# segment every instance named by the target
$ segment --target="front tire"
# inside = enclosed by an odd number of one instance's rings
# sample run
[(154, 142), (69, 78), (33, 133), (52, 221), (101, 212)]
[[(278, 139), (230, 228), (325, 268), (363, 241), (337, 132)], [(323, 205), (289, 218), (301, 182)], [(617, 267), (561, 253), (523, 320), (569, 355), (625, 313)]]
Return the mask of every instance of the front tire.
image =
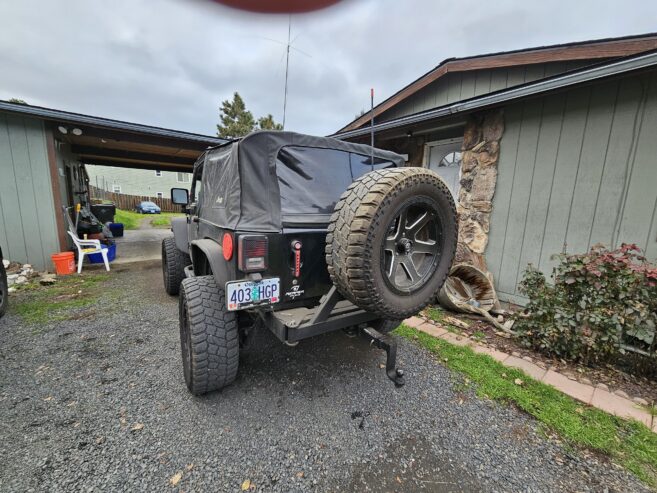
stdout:
[(177, 248), (173, 236), (162, 240), (162, 262), (163, 278), (165, 290), (168, 294), (174, 296), (179, 294), (180, 284), (185, 277), (184, 268), (191, 263), (188, 256)]
[(0, 318), (4, 315), (6, 311), (8, 303), (8, 297), (9, 295), (8, 290), (8, 286), (5, 267), (0, 259)]
[(217, 285), (213, 276), (203, 276), (184, 279), (181, 285), (179, 304), (179, 316), (182, 360), (185, 383), (192, 394), (199, 395), (223, 388), (233, 382), (237, 375), (239, 360), (239, 342), (237, 321), (235, 313), (226, 310), (224, 290)]

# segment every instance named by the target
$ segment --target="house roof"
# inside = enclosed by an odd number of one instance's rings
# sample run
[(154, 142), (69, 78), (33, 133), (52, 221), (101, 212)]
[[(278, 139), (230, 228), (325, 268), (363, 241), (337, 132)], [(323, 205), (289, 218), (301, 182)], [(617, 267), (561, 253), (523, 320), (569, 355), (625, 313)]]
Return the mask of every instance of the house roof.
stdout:
[(208, 145), (217, 145), (225, 142), (225, 140), (217, 137), (147, 125), (100, 117), (31, 105), (0, 100), (0, 111), (4, 111), (34, 116), (43, 119), (65, 123), (78, 124), (86, 124), (110, 129), (127, 131), (149, 135), (160, 136), (183, 139), (190, 141), (201, 142)]
[[(174, 171), (191, 171), (194, 162), (201, 153), (209, 147), (224, 143), (226, 140), (217, 137), (82, 114), (42, 107), (4, 101), (0, 101), (0, 112), (37, 118), (48, 122), (47, 128), (51, 130), (57, 139), (70, 144), (71, 150), (83, 163), (143, 169), (158, 169)], [(76, 135), (72, 133), (74, 127), (82, 132)]]
[[(437, 66), (374, 107), (374, 118), (378, 116), (449, 72), (461, 72), (495, 68), (509, 67), (551, 62), (582, 60), (595, 60), (624, 57), (639, 53), (657, 49), (657, 33), (650, 33), (641, 35), (596, 40), (538, 47), (459, 58), (449, 58), (443, 61)], [(340, 129), (337, 133), (353, 130), (369, 123), (372, 113), (368, 112)]]
[(376, 124), (372, 127), (357, 128), (352, 130), (343, 130), (333, 135), (334, 138), (347, 139), (367, 135), (372, 131), (377, 132), (398, 128), (439, 118), (455, 116), (517, 100), (541, 94), (623, 74), (657, 67), (657, 49), (649, 52), (603, 63), (517, 86), (446, 105), (437, 108)]

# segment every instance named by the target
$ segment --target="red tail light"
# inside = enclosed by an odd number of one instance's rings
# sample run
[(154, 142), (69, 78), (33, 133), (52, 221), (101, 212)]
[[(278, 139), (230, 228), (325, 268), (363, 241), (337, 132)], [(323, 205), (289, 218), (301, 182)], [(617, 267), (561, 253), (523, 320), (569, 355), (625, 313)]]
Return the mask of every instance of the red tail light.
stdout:
[(239, 237), (238, 242), (238, 266), (241, 271), (246, 272), (262, 271), (267, 269), (268, 245), (268, 240), (266, 236), (262, 235), (244, 235)]
[(232, 258), (234, 246), (232, 234), (228, 233), (224, 233), (222, 241), (222, 247), (224, 259), (228, 261)]

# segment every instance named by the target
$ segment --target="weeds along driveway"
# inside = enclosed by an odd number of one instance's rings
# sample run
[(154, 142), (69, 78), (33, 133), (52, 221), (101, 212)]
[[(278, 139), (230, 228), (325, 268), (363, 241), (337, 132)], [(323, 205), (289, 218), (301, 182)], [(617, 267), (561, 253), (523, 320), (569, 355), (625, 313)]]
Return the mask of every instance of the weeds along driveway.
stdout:
[(0, 323), (0, 491), (177, 491), (240, 491), (246, 480), (257, 491), (558, 491), (645, 491), (645, 487), (627, 473), (605, 460), (565, 447), (555, 440), (547, 439), (533, 420), (513, 408), (479, 399), (462, 385), (462, 377), (441, 366), (428, 351), (400, 338), (400, 362), (407, 374), (407, 386), (397, 390), (379, 367), (385, 356), (362, 341), (336, 333), (302, 342), (295, 348), (285, 347), (264, 331), (242, 355), (237, 382), (222, 392), (196, 399), (184, 387), (179, 353), (177, 300), (164, 294), (159, 267), (155, 262), (116, 267), (102, 286), (105, 296), (70, 308), (70, 314), (46, 312), (60, 321), (32, 326), (23, 319), (16, 304)]

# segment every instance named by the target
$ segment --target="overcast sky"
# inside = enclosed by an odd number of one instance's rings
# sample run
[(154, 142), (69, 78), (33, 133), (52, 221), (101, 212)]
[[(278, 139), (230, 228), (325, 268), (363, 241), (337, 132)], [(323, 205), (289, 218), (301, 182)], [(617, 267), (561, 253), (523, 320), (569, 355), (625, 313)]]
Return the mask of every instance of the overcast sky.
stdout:
[[(272, 112), (277, 121), (282, 121), (285, 63), (288, 17), (240, 13), (205, 0), (0, 0), (0, 99), (21, 98), (31, 104), (205, 134), (215, 134), (220, 102), (238, 90), (256, 117)], [(290, 61), (289, 94), (286, 129), (321, 135), (332, 133), (353, 119), (360, 110), (369, 108), (369, 88), (374, 86), (378, 103), (447, 58), (535, 46), (657, 31), (657, 2), (653, 0), (635, 1), (536, 1), (346, 0), (340, 5), (316, 13), (292, 16), (292, 45), (308, 55), (293, 50)]]

